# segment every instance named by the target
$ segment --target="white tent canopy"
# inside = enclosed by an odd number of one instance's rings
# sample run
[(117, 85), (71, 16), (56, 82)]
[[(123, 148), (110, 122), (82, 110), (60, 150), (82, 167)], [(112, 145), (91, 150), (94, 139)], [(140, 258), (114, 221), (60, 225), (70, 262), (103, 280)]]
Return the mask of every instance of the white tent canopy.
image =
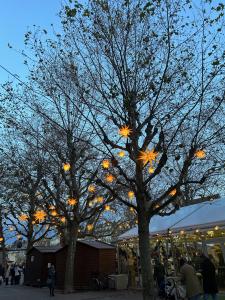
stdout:
[[(225, 226), (225, 198), (220, 199), (209, 202), (199, 203), (194, 205), (183, 207), (170, 216), (166, 216), (162, 217), (157, 215), (152, 218), (149, 227), (150, 231), (150, 235), (162, 234), (166, 234), (170, 230), (175, 233), (182, 230), (189, 231), (198, 229), (202, 230), (216, 226)], [(119, 236), (119, 240), (124, 240), (129, 239), (134, 237), (138, 237), (138, 228), (134, 227), (123, 234)]]

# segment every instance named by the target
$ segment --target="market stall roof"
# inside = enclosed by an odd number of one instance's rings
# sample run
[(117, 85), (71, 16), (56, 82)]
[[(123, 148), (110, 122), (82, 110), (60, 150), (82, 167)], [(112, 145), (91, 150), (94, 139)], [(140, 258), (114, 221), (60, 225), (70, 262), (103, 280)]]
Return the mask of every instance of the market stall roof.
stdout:
[[(173, 214), (169, 216), (162, 217), (157, 215), (153, 217), (150, 223), (149, 229), (151, 235), (162, 234), (166, 234), (170, 230), (174, 233), (178, 232), (182, 230), (189, 231), (195, 230), (197, 229), (202, 230), (216, 226), (225, 226), (225, 198), (221, 198), (221, 199), (200, 203), (194, 205), (183, 207), (178, 210)], [(134, 227), (123, 234), (119, 236), (119, 240), (123, 240), (132, 238), (138, 236), (138, 228)]]

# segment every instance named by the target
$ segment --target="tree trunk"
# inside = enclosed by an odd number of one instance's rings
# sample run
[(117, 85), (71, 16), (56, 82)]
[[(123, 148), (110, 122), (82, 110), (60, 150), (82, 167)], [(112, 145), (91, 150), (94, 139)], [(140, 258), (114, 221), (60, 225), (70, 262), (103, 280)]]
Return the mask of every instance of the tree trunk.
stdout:
[(144, 212), (138, 215), (138, 221), (139, 243), (140, 256), (141, 268), (142, 279), (143, 291), (143, 300), (151, 300), (155, 298), (154, 286), (153, 273), (151, 261), (150, 237), (149, 234), (149, 219)]
[(64, 293), (72, 293), (74, 290), (74, 268), (75, 258), (76, 246), (78, 234), (78, 227), (77, 225), (73, 225), (70, 229), (69, 227), (68, 237), (68, 241), (67, 245), (68, 245), (67, 251), (66, 266), (65, 274), (64, 289)]

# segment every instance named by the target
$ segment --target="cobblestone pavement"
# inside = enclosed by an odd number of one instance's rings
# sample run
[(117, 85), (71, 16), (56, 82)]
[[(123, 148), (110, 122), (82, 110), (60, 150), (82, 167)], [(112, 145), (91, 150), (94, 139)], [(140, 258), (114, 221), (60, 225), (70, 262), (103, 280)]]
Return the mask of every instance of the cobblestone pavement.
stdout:
[(47, 288), (37, 288), (21, 286), (12, 286), (14, 287), (8, 286), (0, 286), (0, 299), (3, 300), (44, 300), (48, 299), (65, 300), (115, 300), (113, 299), (120, 300), (142, 300), (141, 293), (137, 292), (127, 291), (114, 291), (92, 292), (85, 292), (77, 293), (66, 295), (60, 293), (56, 291), (55, 297), (50, 297), (49, 292)]

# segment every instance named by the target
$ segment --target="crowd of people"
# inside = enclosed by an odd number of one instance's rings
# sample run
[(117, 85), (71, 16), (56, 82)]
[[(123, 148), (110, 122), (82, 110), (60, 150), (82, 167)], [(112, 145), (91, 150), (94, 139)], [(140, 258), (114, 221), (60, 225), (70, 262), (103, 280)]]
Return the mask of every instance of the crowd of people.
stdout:
[[(202, 294), (204, 299), (204, 300), (208, 300), (211, 296), (212, 300), (217, 300), (218, 288), (216, 276), (216, 268), (214, 262), (208, 257), (202, 254), (200, 258), (201, 262), (197, 273), (193, 263), (183, 258), (180, 259), (179, 264), (180, 285), (183, 289), (182, 291), (182, 295), (177, 295), (187, 299), (191, 300), (197, 300), (201, 299)], [(158, 292), (159, 296), (166, 297), (166, 278), (165, 274), (166, 274), (164, 266), (158, 259), (155, 263), (154, 274), (154, 278), (157, 282)], [(180, 286), (177, 286), (178, 291)]]
[(17, 285), (21, 284), (21, 282), (24, 272), (24, 266), (20, 265), (19, 266), (16, 262), (15, 264), (9, 264), (4, 268), (2, 264), (0, 264), (0, 285), (4, 283), (5, 283), (6, 286), (11, 285)]

